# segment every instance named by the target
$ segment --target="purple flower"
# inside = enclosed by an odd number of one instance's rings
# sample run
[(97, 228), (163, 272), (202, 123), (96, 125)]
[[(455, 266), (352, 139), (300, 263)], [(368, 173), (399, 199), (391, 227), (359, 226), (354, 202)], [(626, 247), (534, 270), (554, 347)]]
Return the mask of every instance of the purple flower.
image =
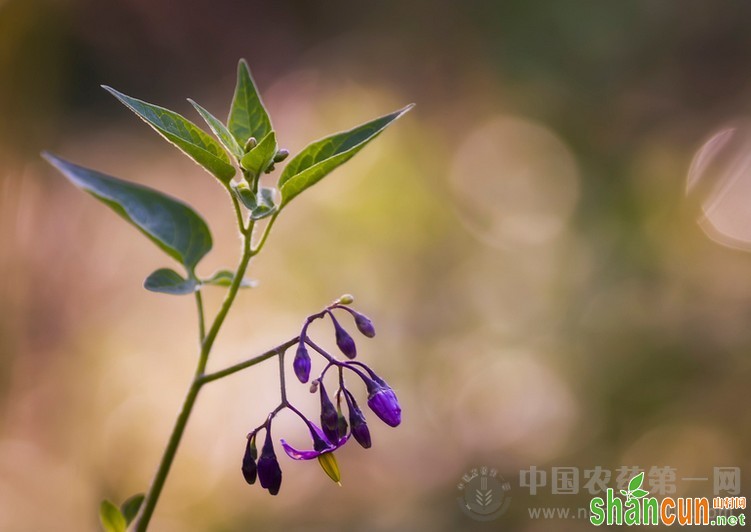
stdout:
[(313, 450), (298, 450), (289, 445), (284, 439), (280, 440), (282, 446), (286, 453), (294, 460), (310, 460), (316, 458), (322, 454), (332, 452), (345, 444), (349, 436), (346, 435), (341, 438), (336, 439), (334, 444), (329, 440), (323, 430), (310, 421), (308, 424), (313, 442)]
[(339, 323), (330, 311), (329, 314), (335, 329), (335, 334), (336, 344), (344, 355), (351, 359), (356, 358), (356, 346), (353, 339)]
[(279, 491), (282, 480), (282, 472), (276, 457), (271, 436), (270, 425), (267, 429), (265, 442), (257, 464), (257, 475), (262, 487), (268, 490), (271, 495), (276, 495)]
[(336, 441), (339, 435), (339, 416), (337, 411), (329, 397), (325, 389), (323, 382), (319, 380), (319, 384), (321, 411), (321, 425), (325, 434), (329, 441)]
[(371, 438), (365, 418), (362, 412), (359, 408), (354, 398), (350, 392), (345, 389), (344, 393), (349, 412), (349, 419), (352, 435), (359, 444), (364, 448), (371, 448)]
[(242, 463), (242, 473), (247, 483), (251, 485), (255, 483), (257, 475), (257, 468), (256, 464), (257, 452), (255, 444), (255, 434), (247, 438), (246, 448)]
[(382, 379), (377, 378), (377, 381), (368, 379), (366, 383), (369, 393), (368, 404), (372, 411), (383, 421), (390, 426), (395, 427), (399, 425), (401, 421), (401, 409), (395, 393)]
[(311, 360), (306, 347), (304, 343), (304, 339), (301, 339), (297, 349), (293, 364), (294, 372), (301, 383), (305, 383), (308, 381), (311, 368)]

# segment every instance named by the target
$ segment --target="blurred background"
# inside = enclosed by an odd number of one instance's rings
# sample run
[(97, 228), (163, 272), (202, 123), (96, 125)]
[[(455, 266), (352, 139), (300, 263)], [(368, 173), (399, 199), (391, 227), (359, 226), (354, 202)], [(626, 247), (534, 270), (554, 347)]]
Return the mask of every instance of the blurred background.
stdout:
[[(103, 206), (70, 185), (37, 156), (44, 149), (107, 173), (162, 189), (191, 203), (211, 225), (216, 246), (198, 268), (201, 275), (236, 264), (239, 242), (227, 196), (209, 175), (160, 138), (98, 86), (103, 83), (201, 121), (184, 98), (191, 97), (222, 118), (228, 112), (239, 57), (247, 58), (283, 145), (294, 153), (310, 141), (416, 101), (417, 107), (344, 167), (299, 198), (282, 216), (250, 273), (261, 285), (238, 299), (209, 364), (219, 370), (296, 334), (304, 317), (347, 291), (376, 324), (378, 336), (358, 343), (361, 356), (395, 387), (404, 408), (404, 423), (394, 430), (372, 419), (373, 449), (349, 445), (339, 452), (343, 488), (331, 483), (316, 464), (280, 458), (285, 479), (278, 498), (245, 484), (239, 470), (246, 435), (278, 401), (273, 361), (204, 389), (156, 512), (153, 530), (590, 530), (587, 520), (531, 520), (528, 508), (589, 506), (583, 478), (579, 495), (552, 495), (550, 481), (534, 495), (519, 485), (520, 469), (563, 467), (674, 467), (677, 495), (712, 496), (713, 467), (740, 467), (745, 496), (751, 483), (751, 255), (742, 249), (751, 239), (751, 151), (745, 120), (751, 110), (751, 4), (728, 1), (512, 1), (310, 2), (2, 0), (0, 12), (0, 531), (95, 530), (101, 497), (120, 501), (148, 486), (195, 364), (196, 322), (191, 298), (156, 295), (140, 288), (144, 277), (170, 260)], [(479, 466), (495, 468), (511, 485), (512, 502), (505, 514), (488, 523), (473, 521), (458, 508), (462, 475)], [(275, 435), (304, 447), (308, 437), (298, 421), (284, 414), (275, 425)], [(314, 417), (317, 399), (293, 381), (291, 394)], [(223, 290), (206, 288), (208, 312), (216, 312)], [(332, 332), (324, 326), (314, 333), (326, 343)], [(709, 477), (707, 482), (681, 482), (681, 477)]]

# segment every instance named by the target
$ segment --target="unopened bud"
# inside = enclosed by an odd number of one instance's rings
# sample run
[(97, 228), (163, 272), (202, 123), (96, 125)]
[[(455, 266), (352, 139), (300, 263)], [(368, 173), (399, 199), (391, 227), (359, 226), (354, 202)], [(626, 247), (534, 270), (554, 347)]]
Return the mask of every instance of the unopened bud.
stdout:
[(249, 435), (242, 463), (242, 472), (245, 479), (248, 484), (254, 484), (257, 477), (257, 466), (256, 464), (257, 452), (255, 444), (255, 434), (251, 436)]
[(274, 162), (277, 163), (281, 162), (286, 159), (289, 155), (289, 151), (285, 149), (281, 149), (276, 152), (276, 153), (273, 159)]
[(244, 148), (244, 150), (246, 153), (253, 149), (257, 144), (257, 141), (255, 137), (250, 137), (246, 142)]
[(330, 314), (331, 319), (335, 329), (335, 334), (336, 344), (344, 355), (351, 359), (356, 358), (356, 346), (354, 340), (338, 322), (334, 317), (333, 314)]
[(311, 366), (311, 360), (303, 340), (301, 341), (298, 346), (293, 364), (294, 371), (298, 379), (302, 383), (308, 382)]
[(335, 304), (346, 305), (351, 305), (354, 301), (354, 297), (350, 294), (343, 294), (335, 303)]

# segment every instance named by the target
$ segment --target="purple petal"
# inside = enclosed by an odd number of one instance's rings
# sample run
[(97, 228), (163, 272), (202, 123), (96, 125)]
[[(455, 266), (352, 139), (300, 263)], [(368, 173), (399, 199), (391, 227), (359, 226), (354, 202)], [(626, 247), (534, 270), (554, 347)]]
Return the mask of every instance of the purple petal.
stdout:
[(288, 455), (291, 458), (295, 460), (310, 460), (317, 457), (321, 454), (327, 451), (317, 451), (313, 450), (303, 451), (298, 450), (289, 445), (284, 439), (281, 439), (280, 442), (284, 450)]
[[(344, 437), (340, 438), (336, 444), (331, 443), (325, 448), (321, 450), (299, 450), (291, 446), (283, 439), (280, 440), (281, 445), (290, 458), (297, 460), (310, 460), (319, 456), (324, 453), (333, 451), (345, 444), (349, 437), (349, 435), (345, 435)], [(314, 424), (311, 423), (312, 427), (323, 441), (327, 442), (329, 441), (321, 429)]]

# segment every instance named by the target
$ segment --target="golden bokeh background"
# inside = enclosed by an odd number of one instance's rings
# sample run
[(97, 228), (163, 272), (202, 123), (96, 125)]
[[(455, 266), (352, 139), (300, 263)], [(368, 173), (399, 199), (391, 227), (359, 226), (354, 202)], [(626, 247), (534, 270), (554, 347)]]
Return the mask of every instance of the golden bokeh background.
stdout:
[[(215, 249), (198, 267), (202, 275), (236, 264), (239, 243), (228, 198), (208, 174), (160, 139), (98, 86), (103, 83), (201, 121), (184, 98), (192, 97), (219, 117), (228, 111), (237, 59), (247, 58), (284, 146), (294, 153), (310, 141), (416, 101), (417, 107), (348, 164), (291, 204), (249, 272), (261, 285), (240, 295), (209, 363), (215, 370), (251, 356), (296, 334), (304, 318), (344, 292), (354, 293), (357, 307), (373, 318), (379, 335), (358, 343), (363, 358), (394, 386), (404, 407), (404, 423), (396, 430), (372, 420), (373, 449), (347, 446), (338, 453), (344, 487), (333, 485), (316, 465), (280, 458), (285, 478), (278, 498), (243, 482), (239, 469), (246, 435), (277, 402), (275, 365), (271, 362), (204, 388), (155, 515), (154, 531), (320, 530), (588, 530), (588, 521), (529, 519), (530, 506), (587, 507), (589, 495), (552, 495), (549, 485), (534, 496), (518, 485), (520, 468), (673, 466), (681, 477), (711, 477), (713, 466), (741, 467), (745, 495), (751, 482), (751, 255), (737, 248), (751, 240), (751, 176), (745, 119), (751, 110), (751, 5), (728, 1), (418, 1), (397, 3), (309, 2), (3, 0), (0, 11), (0, 531), (96, 530), (98, 502), (104, 497), (119, 501), (147, 487), (195, 365), (196, 323), (191, 298), (157, 295), (140, 289), (144, 277), (170, 260), (115, 215), (67, 183), (37, 156), (44, 148), (86, 166), (164, 190), (189, 202), (209, 221)], [(489, 524), (471, 520), (457, 508), (461, 475), (483, 464), (497, 469), (513, 486), (509, 512)], [(301, 444), (307, 438), (297, 419), (284, 414), (273, 433)], [(316, 416), (316, 398), (293, 380), (291, 393), (307, 413)], [(711, 483), (677, 482), (678, 494), (711, 496)], [(205, 289), (210, 313), (219, 306), (221, 289)]]

